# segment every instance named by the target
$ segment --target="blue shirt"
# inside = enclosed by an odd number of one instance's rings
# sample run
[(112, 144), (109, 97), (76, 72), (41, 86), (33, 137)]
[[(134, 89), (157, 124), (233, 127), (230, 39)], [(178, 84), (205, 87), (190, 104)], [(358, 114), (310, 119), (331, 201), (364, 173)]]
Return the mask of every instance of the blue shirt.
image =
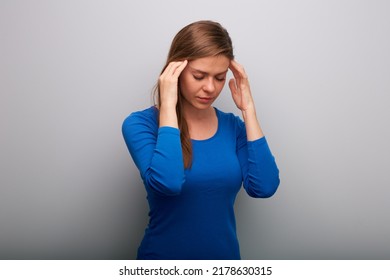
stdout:
[(179, 130), (174, 127), (158, 127), (158, 111), (154, 106), (145, 110), (133, 113), (124, 120), (122, 132), (131, 156), (139, 170), (147, 192), (147, 198), (150, 209), (148, 226), (138, 251), (137, 259), (240, 259), (239, 245), (236, 233), (236, 225), (234, 211), (234, 204), (236, 196), (242, 185), (251, 197), (264, 198), (273, 196), (279, 184), (279, 172), (272, 154), (264, 137), (254, 141), (247, 141), (244, 122), (230, 113), (224, 113), (215, 108), (218, 121), (218, 128), (215, 135), (205, 140), (192, 140), (193, 158), (191, 169), (184, 169)]

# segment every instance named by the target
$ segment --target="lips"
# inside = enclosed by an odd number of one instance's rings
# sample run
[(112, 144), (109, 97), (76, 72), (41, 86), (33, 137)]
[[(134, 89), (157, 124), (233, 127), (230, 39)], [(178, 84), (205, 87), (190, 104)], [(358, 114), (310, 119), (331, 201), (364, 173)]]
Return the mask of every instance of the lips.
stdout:
[(213, 101), (213, 98), (209, 97), (197, 97), (198, 100), (202, 103), (209, 103)]

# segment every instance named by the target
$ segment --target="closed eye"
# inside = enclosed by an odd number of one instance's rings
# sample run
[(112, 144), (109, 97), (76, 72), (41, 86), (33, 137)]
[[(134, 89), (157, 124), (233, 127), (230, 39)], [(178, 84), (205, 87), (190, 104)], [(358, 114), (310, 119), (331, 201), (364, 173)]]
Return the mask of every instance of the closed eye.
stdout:
[(199, 81), (205, 78), (203, 77), (205, 76), (199, 76), (193, 75), (193, 76), (195, 80), (199, 80)]
[[(194, 79), (199, 81), (204, 79), (207, 76), (205, 75), (193, 75), (193, 77)], [(226, 80), (224, 79), (227, 77), (223, 76), (221, 77), (215, 77), (215, 78), (218, 82), (222, 82)]]

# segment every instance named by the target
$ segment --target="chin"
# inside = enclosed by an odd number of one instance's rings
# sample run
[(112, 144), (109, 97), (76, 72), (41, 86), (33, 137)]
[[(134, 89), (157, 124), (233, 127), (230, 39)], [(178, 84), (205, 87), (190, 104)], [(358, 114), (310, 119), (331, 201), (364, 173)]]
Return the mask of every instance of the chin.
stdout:
[(199, 104), (193, 105), (196, 109), (203, 110), (210, 109), (208, 108), (212, 107), (212, 104), (214, 103), (209, 103), (211, 104)]

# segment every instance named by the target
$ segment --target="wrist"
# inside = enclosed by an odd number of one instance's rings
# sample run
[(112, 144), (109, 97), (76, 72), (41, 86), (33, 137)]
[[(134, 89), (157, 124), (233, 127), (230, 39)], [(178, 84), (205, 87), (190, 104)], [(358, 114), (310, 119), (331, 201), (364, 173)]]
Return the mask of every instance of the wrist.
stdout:
[(178, 121), (176, 111), (176, 105), (170, 104), (166, 104), (162, 103), (159, 107), (159, 125), (160, 127), (164, 126), (168, 126), (178, 128)]
[(246, 118), (253, 118), (253, 117), (257, 119), (255, 107), (253, 105), (251, 106), (247, 106), (245, 109), (241, 110), (242, 115), (245, 121)]
[(264, 136), (262, 129), (257, 118), (256, 112), (254, 107), (249, 107), (245, 110), (242, 110), (242, 114), (246, 128), (247, 138), (248, 141), (253, 141), (258, 139)]
[(165, 111), (175, 111), (176, 113), (176, 102), (170, 102), (164, 101), (163, 103), (163, 101), (159, 104), (159, 108), (161, 111), (161, 109)]

